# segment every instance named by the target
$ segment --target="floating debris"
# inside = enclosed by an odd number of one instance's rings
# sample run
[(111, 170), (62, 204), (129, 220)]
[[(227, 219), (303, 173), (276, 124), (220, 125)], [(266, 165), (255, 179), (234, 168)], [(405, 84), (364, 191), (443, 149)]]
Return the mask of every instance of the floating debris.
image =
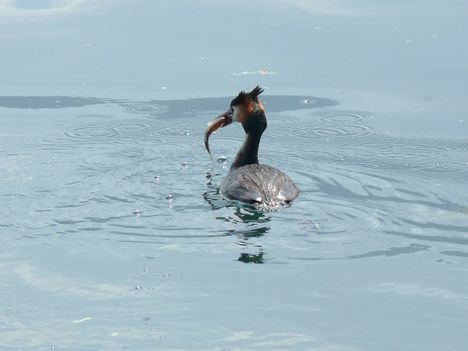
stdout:
[(249, 71), (245, 70), (240, 72), (234, 72), (233, 75), (235, 76), (254, 75), (263, 75), (261, 76), (270, 75), (275, 75), (279, 74), (277, 72), (264, 69), (260, 70), (254, 71)]
[(91, 320), (91, 317), (84, 317), (84, 318), (76, 320), (73, 320), (72, 323), (77, 324), (85, 322)]

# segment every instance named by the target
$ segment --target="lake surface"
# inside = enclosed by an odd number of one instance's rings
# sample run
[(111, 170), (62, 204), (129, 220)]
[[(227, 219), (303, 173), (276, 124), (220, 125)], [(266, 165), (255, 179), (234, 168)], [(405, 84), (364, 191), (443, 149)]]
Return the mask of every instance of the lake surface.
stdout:
[[(427, 350), (466, 350), (468, 346), (468, 102), (467, 3), (426, 1), (374, 3), (363, 1), (179, 1), (24, 1), (0, 1), (0, 350), (319, 350), (324, 351)], [(286, 171), (302, 191), (291, 207), (266, 213), (222, 199), (218, 189), (243, 138), (240, 125), (225, 127), (210, 138), (213, 161), (203, 147), (203, 136), (207, 123), (226, 110), (233, 96), (260, 83), (266, 89), (262, 97), (269, 123), (260, 147), (260, 161)]]

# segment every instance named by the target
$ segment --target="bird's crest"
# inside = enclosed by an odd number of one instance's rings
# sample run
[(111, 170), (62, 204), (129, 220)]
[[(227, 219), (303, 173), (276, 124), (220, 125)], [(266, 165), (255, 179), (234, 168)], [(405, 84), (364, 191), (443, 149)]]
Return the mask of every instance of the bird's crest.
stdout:
[(252, 91), (247, 94), (248, 96), (256, 102), (258, 102), (258, 96), (264, 91), (260, 86), (256, 86)]
[(258, 96), (264, 91), (260, 86), (256, 86), (253, 90), (247, 93), (245, 91), (241, 91), (231, 102), (231, 106), (238, 106), (249, 101), (249, 100), (253, 100), (256, 103), (258, 103)]

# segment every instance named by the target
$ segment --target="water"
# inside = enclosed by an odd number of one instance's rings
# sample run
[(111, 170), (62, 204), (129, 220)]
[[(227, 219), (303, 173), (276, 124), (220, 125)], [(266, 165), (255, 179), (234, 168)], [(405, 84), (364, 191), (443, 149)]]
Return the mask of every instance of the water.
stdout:
[[(0, 247), (0, 350), (157, 350), (465, 350), (468, 306), (468, 195), (468, 149), (465, 87), (468, 49), (464, 43), (466, 5), (462, 2), (446, 8), (437, 3), (398, 3), (377, 8), (356, 1), (352, 10), (339, 1), (330, 5), (290, 0), (267, 4), (262, 2), (182, 4), (143, 2), (136, 8), (124, 1), (92, 3), (85, 1), (0, 3), (0, 45), (2, 53), (0, 92)], [(218, 188), (244, 136), (239, 125), (226, 127), (210, 137), (213, 161), (203, 148), (203, 136), (207, 123), (227, 109), (231, 96), (258, 83), (267, 87), (263, 97), (269, 123), (260, 148), (260, 161), (281, 168), (296, 182), (302, 193), (291, 207), (264, 213), (223, 200)], [(255, 29), (257, 50), (241, 51), (239, 46)]]

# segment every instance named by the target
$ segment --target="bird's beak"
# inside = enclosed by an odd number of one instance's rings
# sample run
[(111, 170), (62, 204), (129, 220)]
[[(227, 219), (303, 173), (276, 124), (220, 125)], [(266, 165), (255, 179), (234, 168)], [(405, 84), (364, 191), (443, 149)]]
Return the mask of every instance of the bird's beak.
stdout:
[(224, 113), (219, 116), (214, 120), (210, 122), (205, 132), (204, 138), (204, 142), (206, 150), (211, 154), (209, 146), (209, 136), (213, 133), (220, 128), (224, 127), (232, 123), (232, 113), (229, 111)]

